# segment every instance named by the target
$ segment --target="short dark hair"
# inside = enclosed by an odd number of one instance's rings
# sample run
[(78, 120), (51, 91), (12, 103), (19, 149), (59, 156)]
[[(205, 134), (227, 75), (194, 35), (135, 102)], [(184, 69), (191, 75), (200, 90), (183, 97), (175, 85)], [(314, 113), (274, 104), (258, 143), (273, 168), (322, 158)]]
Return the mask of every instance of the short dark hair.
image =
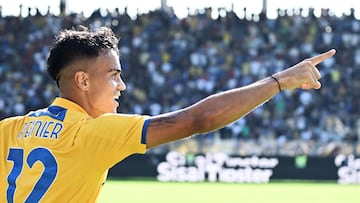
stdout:
[(102, 51), (112, 49), (116, 51), (119, 54), (118, 46), (119, 38), (117, 38), (111, 29), (106, 27), (101, 27), (94, 31), (90, 31), (87, 27), (83, 26), (79, 26), (77, 30), (75, 28), (71, 29), (67, 29), (60, 31), (58, 35), (56, 36), (54, 45), (50, 52), (49, 56), (47, 60), (47, 71), (51, 78), (55, 80), (58, 86), (59, 75), (62, 69), (68, 65), (76, 60), (84, 58), (95, 58), (99, 56)]

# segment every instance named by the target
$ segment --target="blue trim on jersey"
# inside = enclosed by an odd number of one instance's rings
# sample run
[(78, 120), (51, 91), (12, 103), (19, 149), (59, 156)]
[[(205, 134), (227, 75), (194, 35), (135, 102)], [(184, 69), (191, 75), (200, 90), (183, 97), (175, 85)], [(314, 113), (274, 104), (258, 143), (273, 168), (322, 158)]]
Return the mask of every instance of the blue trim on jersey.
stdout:
[(50, 117), (56, 120), (63, 121), (65, 117), (67, 111), (68, 110), (64, 108), (59, 106), (50, 106), (46, 109), (40, 110), (34, 112), (28, 115), (31, 117), (49, 116)]
[(150, 119), (146, 119), (148, 120), (145, 120), (142, 130), (141, 143), (142, 144), (146, 144), (146, 139), (147, 129), (150, 122)]

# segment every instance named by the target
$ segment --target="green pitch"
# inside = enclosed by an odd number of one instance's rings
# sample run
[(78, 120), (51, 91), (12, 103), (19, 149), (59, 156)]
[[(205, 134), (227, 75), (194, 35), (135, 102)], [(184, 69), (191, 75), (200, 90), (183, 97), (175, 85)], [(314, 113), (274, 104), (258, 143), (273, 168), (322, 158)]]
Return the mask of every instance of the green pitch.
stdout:
[(108, 180), (105, 184), (99, 199), (99, 203), (359, 203), (360, 185), (339, 185), (335, 183), (296, 182), (287, 182), (263, 184), (245, 184), (233, 183), (229, 184), (216, 182), (217, 183), (192, 183), (184, 182), (184, 183), (131, 180), (122, 181), (118, 180)]

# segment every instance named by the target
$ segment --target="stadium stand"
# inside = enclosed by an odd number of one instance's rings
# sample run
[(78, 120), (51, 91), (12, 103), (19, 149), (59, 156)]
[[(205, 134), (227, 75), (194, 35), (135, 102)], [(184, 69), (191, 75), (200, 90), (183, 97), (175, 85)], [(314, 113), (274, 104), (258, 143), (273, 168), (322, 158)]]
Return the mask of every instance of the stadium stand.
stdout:
[(333, 156), (337, 154), (360, 154), (359, 138), (360, 134), (360, 21), (352, 14), (339, 17), (324, 9), (319, 17), (311, 11), (305, 18), (301, 10), (290, 15), (280, 10), (277, 18), (271, 20), (264, 15), (255, 16), (251, 19), (239, 18), (232, 10), (215, 19), (211, 17), (211, 7), (204, 11), (179, 19), (172, 11), (156, 10), (132, 18), (125, 12), (121, 13), (118, 9), (105, 11), (96, 10), (90, 17), (84, 17), (82, 13), (55, 16), (50, 13), (21, 16), (0, 16), (0, 81), (0, 118), (23, 114), (33, 109), (47, 106), (57, 94), (57, 86), (47, 77), (45, 64), (47, 55), (55, 34), (62, 28), (69, 28), (81, 24), (95, 28), (102, 26), (109, 26), (121, 37), (120, 44), (121, 59), (123, 77), (128, 87), (121, 98), (119, 112), (154, 115), (187, 106), (212, 93), (226, 89), (244, 85), (294, 64), (298, 61), (334, 47), (338, 51), (336, 56), (320, 65), (323, 86), (320, 90), (283, 92), (245, 117), (222, 129), (205, 135), (200, 135), (184, 141), (178, 141), (149, 151), (149, 153), (163, 153), (171, 150), (201, 153), (219, 150), (238, 155), (292, 155), (305, 154), (311, 156)]

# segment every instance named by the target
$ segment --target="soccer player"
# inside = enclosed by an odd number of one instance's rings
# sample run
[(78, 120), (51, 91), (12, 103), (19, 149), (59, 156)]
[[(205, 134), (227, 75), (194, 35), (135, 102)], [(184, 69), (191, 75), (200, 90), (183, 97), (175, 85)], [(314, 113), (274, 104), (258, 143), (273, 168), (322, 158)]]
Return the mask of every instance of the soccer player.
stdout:
[(137, 153), (144, 154), (147, 149), (196, 134), (212, 131), (220, 128), (242, 117), (283, 90), (292, 90), (298, 87), (305, 90), (321, 88), (319, 80), (321, 77), (316, 65), (335, 54), (333, 49), (319, 55), (304, 60), (289, 68), (246, 86), (233, 89), (212, 95), (188, 107), (157, 116), (119, 114), (116, 111), (119, 104), (117, 100), (126, 87), (121, 77), (122, 71), (119, 60), (118, 39), (110, 29), (105, 27), (92, 31), (85, 27), (79, 29), (62, 30), (58, 35), (47, 61), (47, 71), (59, 87), (60, 95), (46, 108), (30, 112), (26, 115), (8, 118), (0, 121), (0, 202), (95, 202), (107, 177), (107, 173), (110, 168), (130, 155)]

